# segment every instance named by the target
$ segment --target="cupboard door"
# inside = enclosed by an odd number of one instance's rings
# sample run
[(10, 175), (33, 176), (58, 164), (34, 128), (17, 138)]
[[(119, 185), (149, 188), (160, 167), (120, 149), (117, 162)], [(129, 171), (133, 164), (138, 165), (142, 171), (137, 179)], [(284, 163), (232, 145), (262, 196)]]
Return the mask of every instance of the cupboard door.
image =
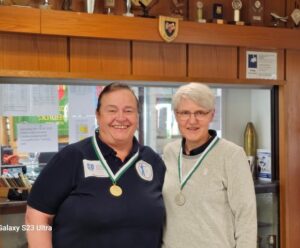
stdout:
[(15, 70), (23, 70), (44, 71), (63, 72), (68, 71), (67, 44), (67, 38), (63, 37), (21, 34), (12, 34), (4, 33), (0, 35), (0, 69)]
[(182, 77), (186, 76), (186, 44), (172, 44), (149, 42), (133, 42), (132, 57), (133, 75), (154, 76)]
[(188, 77), (213, 78), (237, 79), (237, 47), (208, 46), (210, 45), (189, 45), (188, 62)]
[(70, 71), (73, 72), (88, 73), (92, 73), (104, 75), (130, 75), (130, 41), (103, 40), (101, 39), (75, 38), (70, 38)]

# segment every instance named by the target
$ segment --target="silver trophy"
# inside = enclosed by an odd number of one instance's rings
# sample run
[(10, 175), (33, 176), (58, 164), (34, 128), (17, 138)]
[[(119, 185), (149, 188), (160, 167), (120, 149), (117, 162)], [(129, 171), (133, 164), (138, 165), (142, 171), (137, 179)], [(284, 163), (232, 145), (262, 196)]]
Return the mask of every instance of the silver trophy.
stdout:
[(123, 14), (123, 16), (132, 17), (135, 15), (132, 13), (131, 12), (131, 0), (126, 0), (126, 13)]
[(242, 7), (242, 1), (240, 0), (234, 0), (232, 1), (232, 5), (234, 12), (234, 22), (240, 22), (240, 11)]
[(202, 1), (198, 1), (196, 2), (197, 12), (197, 22), (202, 23), (206, 23), (206, 21), (203, 17), (203, 6), (204, 6)]
[(86, 1), (87, 7), (87, 13), (91, 13), (90, 14), (94, 13), (95, 1), (96, 0), (86, 0), (87, 2)]

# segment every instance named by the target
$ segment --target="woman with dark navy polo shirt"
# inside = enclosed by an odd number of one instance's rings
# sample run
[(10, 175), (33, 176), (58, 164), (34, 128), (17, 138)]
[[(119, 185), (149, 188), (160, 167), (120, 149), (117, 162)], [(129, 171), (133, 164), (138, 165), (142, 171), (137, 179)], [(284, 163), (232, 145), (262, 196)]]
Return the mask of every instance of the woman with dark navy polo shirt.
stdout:
[(61, 247), (66, 248), (72, 247), (93, 248), (156, 248), (161, 247), (161, 239), (165, 210), (161, 191), (164, 179), (165, 167), (161, 159), (151, 148), (140, 145), (134, 136), (138, 123), (138, 101), (131, 89), (125, 84), (114, 83), (105, 87), (99, 96), (96, 114), (99, 127), (94, 136), (66, 147), (53, 158), (41, 173), (34, 184), (29, 197), (26, 217), (28, 244), (33, 248)]

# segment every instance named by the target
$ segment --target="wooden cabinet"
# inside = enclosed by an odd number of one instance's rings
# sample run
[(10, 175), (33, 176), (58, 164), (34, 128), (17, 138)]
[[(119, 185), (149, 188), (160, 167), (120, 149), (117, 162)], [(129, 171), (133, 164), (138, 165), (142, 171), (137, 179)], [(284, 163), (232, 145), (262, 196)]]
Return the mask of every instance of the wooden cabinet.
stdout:
[(215, 78), (234, 79), (232, 80), (238, 79), (238, 62), (237, 58), (238, 54), (238, 47), (226, 46), (198, 45), (189, 44), (189, 50), (188, 73), (189, 77), (210, 78), (213, 74)]
[(15, 32), (36, 33), (40, 33), (40, 14), (41, 14), (39, 9), (18, 7), (2, 6), (0, 4), (0, 31)]
[(84, 38), (70, 38), (70, 72), (108, 75), (129, 75), (131, 71), (130, 50), (130, 41), (96, 39)]
[(65, 37), (45, 36), (28, 34), (12, 33), (0, 33), (0, 68), (7, 70), (50, 71), (57, 72), (68, 71), (67, 42)]
[(164, 76), (171, 77), (182, 77), (182, 78), (187, 76), (187, 62), (186, 58), (187, 54), (186, 44), (170, 44), (155, 42), (140, 42), (134, 41), (132, 45), (132, 74), (140, 76), (152, 76), (154, 75), (164, 77)]

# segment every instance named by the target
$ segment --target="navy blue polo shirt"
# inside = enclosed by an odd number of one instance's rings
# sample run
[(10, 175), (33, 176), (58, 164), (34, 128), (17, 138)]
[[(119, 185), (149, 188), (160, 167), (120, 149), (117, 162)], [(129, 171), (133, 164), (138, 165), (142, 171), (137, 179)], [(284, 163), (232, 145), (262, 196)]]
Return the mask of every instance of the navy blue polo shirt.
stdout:
[[(28, 201), (28, 205), (42, 212), (55, 215), (52, 228), (53, 248), (88, 248), (92, 247), (103, 248), (161, 248), (161, 238), (165, 215), (165, 210), (162, 195), (162, 188), (165, 172), (165, 166), (162, 160), (151, 148), (139, 145), (136, 138), (131, 152), (123, 163), (116, 155), (115, 151), (101, 141), (96, 134), (98, 146), (111, 169), (115, 173), (139, 149), (139, 154), (135, 164), (128, 169), (117, 182), (124, 192), (119, 198), (114, 196), (108, 191), (113, 181), (107, 176), (86, 176), (84, 161), (99, 161), (92, 145), (92, 138), (88, 138), (82, 141), (69, 145), (54, 156), (38, 177), (31, 190)], [(144, 170), (139, 170), (137, 164), (147, 164), (148, 171), (152, 168), (152, 177), (144, 177)]]

